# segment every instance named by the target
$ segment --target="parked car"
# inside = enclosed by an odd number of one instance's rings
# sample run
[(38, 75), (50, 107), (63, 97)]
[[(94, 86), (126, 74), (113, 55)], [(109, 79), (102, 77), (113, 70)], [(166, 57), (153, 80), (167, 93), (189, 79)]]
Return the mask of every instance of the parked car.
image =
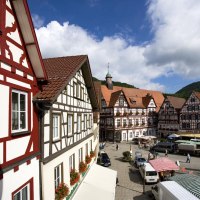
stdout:
[(137, 157), (135, 161), (135, 163), (136, 167), (140, 167), (141, 166), (145, 164), (143, 163), (147, 163), (147, 160), (145, 158), (141, 157)]
[(105, 152), (100, 152), (99, 156), (97, 160), (97, 164), (101, 165), (106, 167), (111, 166), (111, 162), (109, 157), (107, 153)]

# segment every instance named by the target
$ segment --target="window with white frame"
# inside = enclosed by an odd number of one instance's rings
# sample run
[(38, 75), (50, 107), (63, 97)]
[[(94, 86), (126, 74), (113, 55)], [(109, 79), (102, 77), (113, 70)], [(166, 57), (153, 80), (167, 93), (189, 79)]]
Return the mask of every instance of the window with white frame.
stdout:
[(80, 148), (79, 151), (79, 163), (83, 161), (83, 148)]
[(84, 115), (84, 130), (88, 129), (87, 128), (87, 115)]
[(90, 151), (92, 151), (93, 150), (92, 145), (92, 140), (90, 140)]
[(86, 143), (85, 146), (85, 155), (88, 155), (88, 143)]
[(73, 169), (75, 169), (75, 154), (72, 154), (69, 158), (69, 167), (70, 171)]
[(57, 140), (60, 139), (60, 115), (57, 114), (53, 114), (53, 140)]
[(13, 195), (13, 200), (30, 200), (30, 184), (28, 184), (25, 186), (20, 190)]
[(12, 93), (12, 133), (23, 131), (27, 131), (28, 130), (27, 119), (28, 114), (27, 107), (27, 93), (21, 91), (13, 90)]
[(55, 190), (57, 188), (62, 181), (62, 164), (60, 164), (54, 168), (54, 180)]
[(77, 115), (77, 131), (78, 133), (81, 132), (81, 115)]
[(69, 114), (68, 113), (68, 118), (67, 116), (68, 120), (68, 123), (67, 121), (68, 125), (68, 136), (73, 134), (73, 126), (72, 128), (73, 122), (73, 115)]

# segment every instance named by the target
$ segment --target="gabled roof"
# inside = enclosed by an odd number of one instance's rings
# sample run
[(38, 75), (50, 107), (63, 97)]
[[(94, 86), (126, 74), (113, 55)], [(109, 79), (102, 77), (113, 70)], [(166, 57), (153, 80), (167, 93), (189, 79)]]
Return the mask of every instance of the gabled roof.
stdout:
[(200, 92), (193, 91), (194, 95), (200, 100)]
[(121, 94), (122, 90), (118, 90), (120, 91), (113, 92), (111, 95), (109, 106), (109, 107), (113, 107), (119, 98), (120, 94)]
[[(123, 91), (123, 92), (128, 103), (130, 107), (135, 108), (145, 108), (142, 98), (145, 97), (146, 97), (147, 94), (150, 94), (154, 100), (156, 105), (157, 106), (156, 111), (158, 111), (164, 100), (164, 97), (162, 93), (158, 91), (147, 90), (141, 89), (130, 88), (115, 86), (113, 86), (113, 90), (110, 90), (104, 85), (101, 86), (102, 95), (105, 100), (107, 105), (110, 105), (111, 97), (112, 93), (119, 91)], [(134, 99), (136, 102), (136, 104), (131, 103), (131, 99)]]
[(53, 103), (61, 92), (80, 68), (82, 71), (85, 82), (92, 105), (93, 108), (97, 109), (98, 107), (98, 102), (93, 83), (88, 57), (85, 55), (80, 55), (78, 56), (59, 57), (55, 58), (48, 58), (43, 60), (49, 78), (48, 80), (48, 84), (43, 86), (42, 91), (38, 93), (34, 100), (36, 101), (40, 101)]
[(35, 74), (38, 79), (47, 79), (47, 75), (43, 64), (42, 58), (37, 40), (32, 20), (28, 6), (26, 0), (19, 0), (15, 1), (11, 1), (12, 4), (16, 14), (17, 19), (19, 24), (20, 30), (22, 34), (25, 46), (29, 56), (31, 64), (33, 68)]
[(185, 102), (185, 100), (186, 99), (172, 96), (167, 96), (167, 98), (172, 105), (175, 109), (181, 109)]

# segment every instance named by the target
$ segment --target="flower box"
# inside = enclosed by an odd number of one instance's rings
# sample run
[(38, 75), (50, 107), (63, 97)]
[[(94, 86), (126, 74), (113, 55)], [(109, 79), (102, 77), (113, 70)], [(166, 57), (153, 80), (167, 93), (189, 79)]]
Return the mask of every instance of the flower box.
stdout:
[(92, 159), (95, 155), (95, 152), (94, 151), (90, 151), (90, 156)]
[(87, 169), (87, 164), (82, 161), (81, 163), (80, 161), (79, 168), (79, 172), (82, 173), (86, 171)]
[(72, 169), (70, 173), (70, 185), (73, 185), (79, 181), (80, 177), (79, 173), (76, 171), (74, 170), (76, 169)]
[(69, 190), (68, 186), (64, 183), (60, 183), (60, 185), (56, 188), (55, 193), (55, 199), (57, 200), (61, 200), (65, 198), (67, 195), (68, 197), (69, 191)]
[(91, 157), (88, 155), (86, 155), (85, 160), (85, 161), (88, 165), (91, 161)]

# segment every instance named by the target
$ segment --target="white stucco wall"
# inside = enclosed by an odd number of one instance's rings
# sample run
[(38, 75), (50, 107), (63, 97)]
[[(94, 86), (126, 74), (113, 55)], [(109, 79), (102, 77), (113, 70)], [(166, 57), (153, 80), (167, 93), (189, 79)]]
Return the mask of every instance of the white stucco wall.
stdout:
[(8, 111), (9, 107), (9, 87), (4, 85), (1, 85), (0, 83), (0, 97), (4, 97), (2, 98), (0, 98), (0, 103), (1, 107), (0, 118), (1, 125), (0, 126), (0, 138), (2, 138), (7, 137), (9, 133), (8, 132), (9, 113)]
[(32, 178), (33, 178), (34, 196), (34, 198), (35, 200), (39, 200), (40, 199), (39, 194), (40, 194), (39, 189), (39, 159), (38, 161), (35, 157), (34, 159), (32, 159), (30, 164), (28, 165), (25, 163), (19, 166), (19, 170), (15, 172), (13, 171), (15, 170), (11, 170), (5, 173), (2, 180), (0, 180), (0, 190), (1, 192), (3, 190), (4, 191), (2, 195), (0, 191), (0, 194), (0, 199), (3, 200), (12, 200), (12, 192), (16, 190), (21, 186)]
[(78, 164), (79, 166), (78, 157), (78, 150), (81, 148), (83, 148), (83, 161), (85, 157), (85, 144), (88, 143), (88, 147), (90, 150), (90, 141), (91, 139), (93, 143), (92, 145), (94, 150), (96, 146), (98, 141), (94, 141), (92, 136), (90, 138), (81, 143), (68, 151), (57, 157), (53, 160), (44, 165), (42, 165), (42, 181), (49, 184), (43, 184), (43, 200), (54, 200), (55, 196), (54, 181), (54, 171), (55, 167), (62, 163), (63, 163), (63, 180), (69, 187), (70, 185), (70, 176), (69, 161), (69, 157), (73, 154), (75, 154), (75, 167), (78, 172)]

